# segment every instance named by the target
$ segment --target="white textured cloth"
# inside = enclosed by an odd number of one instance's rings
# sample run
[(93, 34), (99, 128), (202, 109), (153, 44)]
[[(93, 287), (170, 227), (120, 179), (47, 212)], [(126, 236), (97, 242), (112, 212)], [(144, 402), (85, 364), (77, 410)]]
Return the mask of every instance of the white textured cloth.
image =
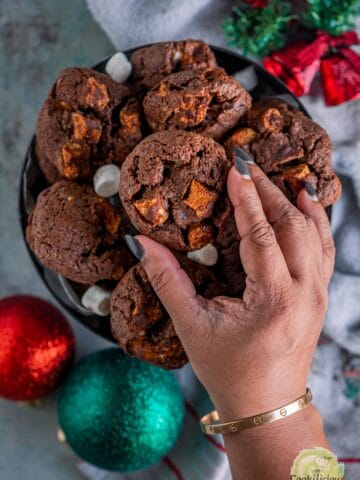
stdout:
[(117, 49), (122, 50), (154, 42), (183, 39), (188, 37), (201, 38), (206, 42), (225, 46), (225, 41), (222, 37), (220, 29), (221, 20), (229, 13), (234, 2), (230, 0), (140, 0), (88, 0), (88, 5), (91, 12)]
[[(309, 381), (313, 391), (316, 405), (323, 416), (327, 433), (332, 447), (339, 457), (359, 459), (359, 463), (346, 463), (347, 479), (360, 479), (360, 141), (360, 102), (353, 102), (335, 107), (325, 107), (321, 94), (302, 99), (311, 116), (329, 132), (335, 148), (334, 164), (343, 182), (344, 194), (333, 210), (332, 225), (337, 247), (336, 270), (330, 286), (329, 308), (324, 329), (324, 335), (315, 356)], [(223, 47), (225, 42), (220, 30), (221, 21), (231, 10), (234, 0), (87, 0), (91, 12), (112, 41), (116, 49), (121, 51), (136, 46), (160, 41), (181, 39), (189, 37), (198, 38)], [(165, 460), (147, 470), (130, 474), (117, 474), (101, 471), (85, 463), (78, 465), (84, 475), (93, 480), (151, 480), (174, 480), (230, 480), (231, 476), (221, 438), (214, 439), (201, 435), (196, 418), (210, 408), (206, 394), (193, 375), (191, 368), (187, 366), (177, 373), (184, 392), (187, 407), (184, 428), (178, 443)]]

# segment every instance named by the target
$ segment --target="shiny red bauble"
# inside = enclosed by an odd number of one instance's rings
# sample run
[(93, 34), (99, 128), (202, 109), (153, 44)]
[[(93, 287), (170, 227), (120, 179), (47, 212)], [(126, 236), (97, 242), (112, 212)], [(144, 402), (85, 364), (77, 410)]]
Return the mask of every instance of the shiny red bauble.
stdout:
[(73, 333), (68, 323), (62, 314), (53, 306), (47, 302), (35, 297), (24, 295), (17, 295), (0, 300), (0, 396), (11, 400), (24, 401), (29, 401), (42, 398), (58, 386), (71, 364), (74, 355), (75, 341)]

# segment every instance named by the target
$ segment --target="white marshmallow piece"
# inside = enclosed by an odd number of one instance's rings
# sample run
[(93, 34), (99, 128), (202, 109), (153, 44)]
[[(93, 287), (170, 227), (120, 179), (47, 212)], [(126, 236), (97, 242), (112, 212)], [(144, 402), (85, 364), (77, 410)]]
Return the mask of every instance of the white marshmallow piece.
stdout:
[(111, 292), (106, 290), (99, 286), (94, 285), (88, 288), (83, 295), (81, 299), (81, 302), (84, 307), (91, 312), (100, 316), (106, 316), (110, 314), (110, 306)]
[(250, 91), (254, 89), (258, 83), (258, 78), (255, 70), (253, 66), (250, 66), (236, 72), (232, 75), (247, 91)]
[(211, 244), (208, 244), (200, 249), (190, 252), (187, 253), (188, 258), (206, 266), (212, 266), (216, 264), (218, 259), (218, 253), (216, 247)]
[(125, 83), (129, 77), (132, 71), (132, 67), (131, 63), (128, 59), (125, 54), (121, 52), (117, 52), (109, 59), (105, 67), (106, 73), (114, 80), (120, 83)]
[(177, 50), (174, 55), (174, 60), (175, 62), (179, 62), (182, 58), (183, 55), (181, 51)]
[(109, 165), (104, 165), (97, 170), (94, 176), (93, 181), (94, 189), (97, 194), (102, 197), (108, 198), (114, 195), (118, 192), (120, 179), (120, 169), (117, 165), (111, 164), (107, 164)]

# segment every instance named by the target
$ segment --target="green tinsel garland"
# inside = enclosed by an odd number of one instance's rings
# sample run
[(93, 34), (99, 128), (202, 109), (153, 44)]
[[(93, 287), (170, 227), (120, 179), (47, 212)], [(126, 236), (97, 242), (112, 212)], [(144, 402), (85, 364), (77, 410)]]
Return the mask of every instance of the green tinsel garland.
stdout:
[(291, 7), (290, 3), (279, 0), (273, 0), (266, 6), (262, 8), (255, 8), (245, 3), (233, 8), (233, 15), (225, 20), (222, 25), (223, 32), (228, 41), (228, 45), (238, 47), (245, 54), (251, 54), (257, 56), (265, 56), (272, 51), (280, 49), (285, 45), (286, 39), (286, 31), (290, 21), (297, 17), (290, 14)]
[[(299, 15), (291, 15), (291, 3), (280, 0), (271, 0), (263, 7), (255, 8), (249, 4), (240, 1), (237, 6), (233, 8), (232, 15), (224, 20), (222, 27), (228, 46), (239, 48), (245, 55), (249, 54), (260, 57), (266, 56), (272, 52), (278, 50), (285, 46), (290, 20), (299, 19)], [(360, 10), (360, 0), (307, 0), (307, 10), (301, 17), (306, 27), (316, 30), (326, 30), (330, 35), (337, 36), (354, 28), (356, 17)]]
[(355, 27), (356, 16), (359, 12), (360, 8), (360, 0), (308, 0), (309, 8), (307, 12), (303, 16), (304, 20), (309, 27), (319, 30), (323, 30), (326, 31), (332, 35), (337, 36)]

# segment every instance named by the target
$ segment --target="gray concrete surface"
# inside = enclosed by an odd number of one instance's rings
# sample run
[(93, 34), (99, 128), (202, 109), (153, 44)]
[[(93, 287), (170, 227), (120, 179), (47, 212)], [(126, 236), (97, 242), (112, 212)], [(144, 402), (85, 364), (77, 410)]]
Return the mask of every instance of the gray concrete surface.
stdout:
[[(17, 206), (19, 175), (27, 145), (33, 132), (37, 113), (48, 89), (59, 71), (66, 66), (77, 65), (91, 65), (114, 50), (87, 10), (85, 0), (0, 0), (0, 298), (17, 293), (28, 293), (52, 300), (50, 296), (38, 277), (25, 249), (19, 226)], [(75, 480), (83, 478), (76, 466), (77, 459), (70, 450), (59, 444), (56, 439), (56, 394), (45, 400), (42, 408), (29, 408), (0, 399), (0, 480)], [(78, 355), (82, 355), (106, 344), (70, 319), (77, 337)]]

